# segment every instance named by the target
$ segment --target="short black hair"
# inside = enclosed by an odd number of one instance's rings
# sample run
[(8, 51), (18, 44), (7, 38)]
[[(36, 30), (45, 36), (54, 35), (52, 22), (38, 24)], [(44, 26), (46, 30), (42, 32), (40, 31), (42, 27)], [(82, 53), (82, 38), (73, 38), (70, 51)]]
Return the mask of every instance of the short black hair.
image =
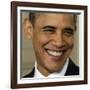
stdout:
[(29, 14), (29, 20), (30, 20), (32, 24), (34, 24), (36, 19), (36, 15), (34, 11), (34, 13), (32, 12), (30, 13)]

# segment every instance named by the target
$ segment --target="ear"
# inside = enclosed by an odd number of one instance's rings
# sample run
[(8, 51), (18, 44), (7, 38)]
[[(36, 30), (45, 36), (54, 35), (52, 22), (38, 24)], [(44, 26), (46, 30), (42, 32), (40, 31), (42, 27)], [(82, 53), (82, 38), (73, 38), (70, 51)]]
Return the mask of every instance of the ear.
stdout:
[(24, 28), (24, 32), (25, 36), (27, 39), (31, 39), (32, 35), (32, 30), (33, 28), (31, 22), (30, 23), (29, 19), (25, 19), (23, 24)]

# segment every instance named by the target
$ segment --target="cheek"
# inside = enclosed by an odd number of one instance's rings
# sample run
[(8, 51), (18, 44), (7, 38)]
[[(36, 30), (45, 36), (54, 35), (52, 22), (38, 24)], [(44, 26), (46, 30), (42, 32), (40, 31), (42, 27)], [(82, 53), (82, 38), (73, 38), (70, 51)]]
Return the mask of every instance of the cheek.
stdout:
[(40, 46), (42, 45), (46, 45), (49, 41), (49, 38), (45, 35), (40, 35), (37, 37), (38, 41), (37, 41)]
[(65, 41), (69, 47), (73, 47), (74, 45), (74, 38), (72, 37), (68, 38), (66, 38)]
[(33, 42), (34, 48), (36, 48), (40, 50), (41, 50), (41, 48), (49, 42), (49, 38), (44, 35), (38, 34), (36, 36), (35, 34), (33, 38)]

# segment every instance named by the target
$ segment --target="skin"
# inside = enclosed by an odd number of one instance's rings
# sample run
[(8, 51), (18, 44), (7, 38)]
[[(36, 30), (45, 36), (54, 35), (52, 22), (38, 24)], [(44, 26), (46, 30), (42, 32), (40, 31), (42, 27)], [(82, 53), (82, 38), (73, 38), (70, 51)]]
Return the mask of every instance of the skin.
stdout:
[(75, 27), (74, 18), (73, 14), (57, 14), (49, 13), (45, 13), (40, 15), (39, 15), (36, 20), (34, 24), (34, 27), (29, 21), (30, 25), (30, 34), (32, 38), (33, 46), (35, 51), (37, 62), (37, 67), (40, 72), (45, 76), (47, 76), (52, 73), (55, 72), (57, 72), (61, 70), (62, 69), (65, 62), (70, 55), (72, 51), (74, 44), (74, 37)]

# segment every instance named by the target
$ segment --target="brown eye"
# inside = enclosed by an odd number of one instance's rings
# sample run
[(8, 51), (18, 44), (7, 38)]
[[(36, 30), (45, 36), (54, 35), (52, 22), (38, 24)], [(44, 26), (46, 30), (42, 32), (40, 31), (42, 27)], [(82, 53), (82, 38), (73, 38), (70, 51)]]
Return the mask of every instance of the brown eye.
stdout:
[(72, 36), (74, 34), (74, 30), (71, 28), (65, 28), (63, 31), (64, 35), (70, 37), (68, 36)]

